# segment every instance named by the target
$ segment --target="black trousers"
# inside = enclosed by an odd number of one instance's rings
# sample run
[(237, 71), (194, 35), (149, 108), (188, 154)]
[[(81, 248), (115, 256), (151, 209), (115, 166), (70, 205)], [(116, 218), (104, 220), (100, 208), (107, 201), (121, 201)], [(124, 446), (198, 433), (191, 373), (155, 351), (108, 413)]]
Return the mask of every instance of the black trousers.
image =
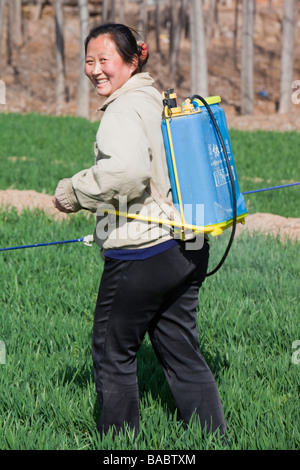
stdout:
[(168, 381), (180, 419), (188, 422), (194, 412), (199, 416), (201, 425), (213, 432), (219, 428), (222, 435), (226, 428), (223, 411), (215, 380), (199, 349), (197, 325), (197, 312), (199, 289), (206, 276), (209, 252), (209, 246), (206, 240), (201, 250), (186, 250), (183, 242), (164, 252), (148, 259), (135, 261), (106, 259), (99, 290), (95, 312), (92, 347), (92, 353), (96, 388), (100, 404), (101, 414), (97, 429), (104, 434), (113, 426), (117, 433), (127, 423), (137, 434), (139, 430), (139, 395), (136, 368), (136, 355), (147, 330), (156, 355)]

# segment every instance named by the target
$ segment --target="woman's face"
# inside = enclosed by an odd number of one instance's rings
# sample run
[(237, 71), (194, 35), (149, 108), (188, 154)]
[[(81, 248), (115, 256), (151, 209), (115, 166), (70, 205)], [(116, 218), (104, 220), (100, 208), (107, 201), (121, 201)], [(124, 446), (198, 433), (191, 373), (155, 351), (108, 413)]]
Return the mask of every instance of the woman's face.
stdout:
[(126, 64), (117, 51), (114, 43), (108, 35), (101, 35), (96, 38), (91, 39), (88, 45), (85, 64), (85, 72), (88, 77), (96, 88), (97, 93), (101, 96), (109, 97), (111, 94), (125, 84), (135, 70), (137, 65), (135, 61), (131, 64)]

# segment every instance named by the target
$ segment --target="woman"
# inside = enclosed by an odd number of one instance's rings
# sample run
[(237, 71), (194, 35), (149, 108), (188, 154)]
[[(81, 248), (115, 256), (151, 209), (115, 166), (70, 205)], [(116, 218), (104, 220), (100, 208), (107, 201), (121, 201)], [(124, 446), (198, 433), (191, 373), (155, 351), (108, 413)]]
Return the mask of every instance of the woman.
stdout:
[[(199, 289), (205, 278), (208, 261), (208, 243), (204, 239), (201, 249), (188, 250), (184, 241), (178, 240), (168, 225), (124, 217), (126, 212), (163, 219), (177, 217), (173, 205), (161, 130), (162, 101), (160, 93), (154, 88), (152, 78), (141, 70), (148, 60), (148, 50), (145, 43), (138, 45), (131, 29), (123, 25), (109, 24), (93, 28), (85, 41), (86, 56), (85, 71), (100, 96), (107, 97), (102, 107), (104, 112), (96, 138), (95, 165), (59, 182), (53, 201), (56, 208), (64, 212), (75, 212), (81, 209), (96, 211), (98, 215), (95, 240), (100, 247), (105, 261), (96, 304), (93, 332), (92, 351), (96, 388), (100, 402), (101, 416), (97, 427), (101, 434), (112, 428), (118, 433), (126, 423), (139, 434), (139, 399), (136, 369), (136, 355), (147, 331), (169, 384), (180, 419), (188, 422), (195, 411), (200, 418), (201, 425), (214, 432), (218, 429), (223, 435), (226, 427), (222, 408), (215, 380), (199, 350), (196, 321)], [(110, 209), (110, 217), (104, 210)]]

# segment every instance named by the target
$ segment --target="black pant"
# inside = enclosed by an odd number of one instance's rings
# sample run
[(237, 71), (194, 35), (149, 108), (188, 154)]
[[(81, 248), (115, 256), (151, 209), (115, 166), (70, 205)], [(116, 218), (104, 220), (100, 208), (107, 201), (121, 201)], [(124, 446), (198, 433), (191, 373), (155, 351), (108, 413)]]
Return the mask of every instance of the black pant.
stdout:
[(100, 404), (101, 414), (97, 428), (101, 433), (106, 432), (113, 425), (118, 432), (125, 422), (138, 433), (139, 429), (139, 398), (136, 368), (136, 355), (147, 330), (156, 355), (168, 381), (179, 417), (188, 423), (194, 411), (199, 415), (201, 424), (212, 432), (219, 428), (223, 435), (226, 428), (223, 411), (214, 377), (200, 352), (198, 342), (198, 333), (196, 324), (199, 288), (204, 280), (208, 262), (209, 249), (207, 241), (201, 250), (186, 250), (181, 242), (177, 246), (151, 258), (136, 261), (106, 259), (99, 290), (95, 313), (92, 350), (96, 388)]

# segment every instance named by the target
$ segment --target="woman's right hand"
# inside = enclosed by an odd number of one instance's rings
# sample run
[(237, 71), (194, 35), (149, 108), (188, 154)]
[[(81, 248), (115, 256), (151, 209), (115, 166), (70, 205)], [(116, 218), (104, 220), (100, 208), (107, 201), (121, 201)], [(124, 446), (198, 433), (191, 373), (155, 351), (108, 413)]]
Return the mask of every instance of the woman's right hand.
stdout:
[(52, 198), (52, 202), (55, 208), (61, 212), (64, 213), (74, 213), (74, 211), (73, 209), (64, 207), (59, 201), (56, 197), (57, 196), (53, 196)]

